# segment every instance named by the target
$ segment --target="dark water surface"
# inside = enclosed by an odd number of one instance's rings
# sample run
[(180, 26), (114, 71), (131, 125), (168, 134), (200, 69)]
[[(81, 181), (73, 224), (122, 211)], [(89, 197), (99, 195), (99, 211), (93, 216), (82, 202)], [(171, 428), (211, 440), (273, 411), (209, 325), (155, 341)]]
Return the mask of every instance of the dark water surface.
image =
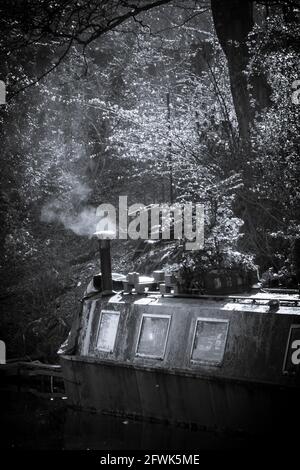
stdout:
[(2, 430), (1, 449), (60, 450), (64, 449), (77, 450), (162, 450), (182, 451), (187, 450), (243, 449), (255, 447), (261, 445), (261, 438), (251, 436), (195, 430), (154, 423), (126, 420), (115, 417), (76, 411), (67, 406), (67, 399), (57, 398), (41, 398), (27, 392), (0, 390), (1, 403), (0, 411)]

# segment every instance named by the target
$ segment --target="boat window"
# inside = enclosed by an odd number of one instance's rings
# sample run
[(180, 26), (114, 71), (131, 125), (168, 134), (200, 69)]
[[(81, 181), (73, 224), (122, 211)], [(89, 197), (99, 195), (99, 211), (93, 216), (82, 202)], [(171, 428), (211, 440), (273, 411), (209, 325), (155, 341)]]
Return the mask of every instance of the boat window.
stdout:
[(141, 322), (138, 341), (137, 346), (136, 355), (161, 359), (164, 357), (171, 317), (170, 315), (165, 315), (159, 316), (157, 315), (143, 314)]
[(100, 351), (113, 352), (114, 348), (120, 315), (119, 312), (113, 311), (107, 311), (103, 310), (101, 313), (98, 330), (97, 339), (97, 343), (96, 348)]
[(228, 320), (218, 319), (198, 318), (196, 324), (192, 349), (191, 358), (193, 362), (207, 363), (217, 365), (221, 364), (224, 354), (228, 329)]

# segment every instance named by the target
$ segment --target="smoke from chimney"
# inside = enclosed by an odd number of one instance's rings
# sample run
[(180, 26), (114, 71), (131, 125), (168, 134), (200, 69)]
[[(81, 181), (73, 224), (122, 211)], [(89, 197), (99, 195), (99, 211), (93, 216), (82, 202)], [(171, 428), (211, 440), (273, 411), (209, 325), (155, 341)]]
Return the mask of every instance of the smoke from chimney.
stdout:
[[(43, 222), (50, 223), (59, 222), (66, 228), (81, 236), (87, 236), (92, 237), (93, 233), (95, 232), (97, 219), (96, 214), (96, 208), (87, 203), (92, 190), (87, 185), (82, 183), (75, 178), (71, 183), (72, 185), (67, 195), (64, 199), (60, 198), (53, 199), (44, 205), (41, 212), (41, 221)], [(67, 176), (68, 180), (70, 180), (70, 175)]]

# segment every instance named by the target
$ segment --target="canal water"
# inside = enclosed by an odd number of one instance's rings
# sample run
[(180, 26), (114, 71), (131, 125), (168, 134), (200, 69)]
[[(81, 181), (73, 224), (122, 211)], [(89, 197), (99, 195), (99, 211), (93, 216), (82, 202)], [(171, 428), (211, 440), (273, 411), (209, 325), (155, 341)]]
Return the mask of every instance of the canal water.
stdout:
[(30, 450), (94, 450), (109, 451), (116, 450), (183, 451), (247, 449), (259, 446), (262, 438), (235, 434), (199, 430), (187, 428), (181, 428), (163, 424), (135, 421), (108, 416), (76, 411), (68, 407), (68, 400), (60, 398), (41, 398), (27, 392), (22, 391), (0, 390), (0, 411), (2, 432), (1, 449)]

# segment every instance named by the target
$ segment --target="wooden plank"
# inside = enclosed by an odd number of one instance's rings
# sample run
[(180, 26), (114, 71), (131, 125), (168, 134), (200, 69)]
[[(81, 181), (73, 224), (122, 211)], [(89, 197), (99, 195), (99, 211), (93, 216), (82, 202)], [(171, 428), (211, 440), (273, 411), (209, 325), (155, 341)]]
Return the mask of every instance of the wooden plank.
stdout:
[(51, 371), (42, 369), (32, 370), (27, 371), (21, 369), (20, 373), (22, 374), (20, 375), (25, 375), (30, 377), (33, 376), (44, 376), (57, 377), (62, 378), (62, 372), (60, 371)]

